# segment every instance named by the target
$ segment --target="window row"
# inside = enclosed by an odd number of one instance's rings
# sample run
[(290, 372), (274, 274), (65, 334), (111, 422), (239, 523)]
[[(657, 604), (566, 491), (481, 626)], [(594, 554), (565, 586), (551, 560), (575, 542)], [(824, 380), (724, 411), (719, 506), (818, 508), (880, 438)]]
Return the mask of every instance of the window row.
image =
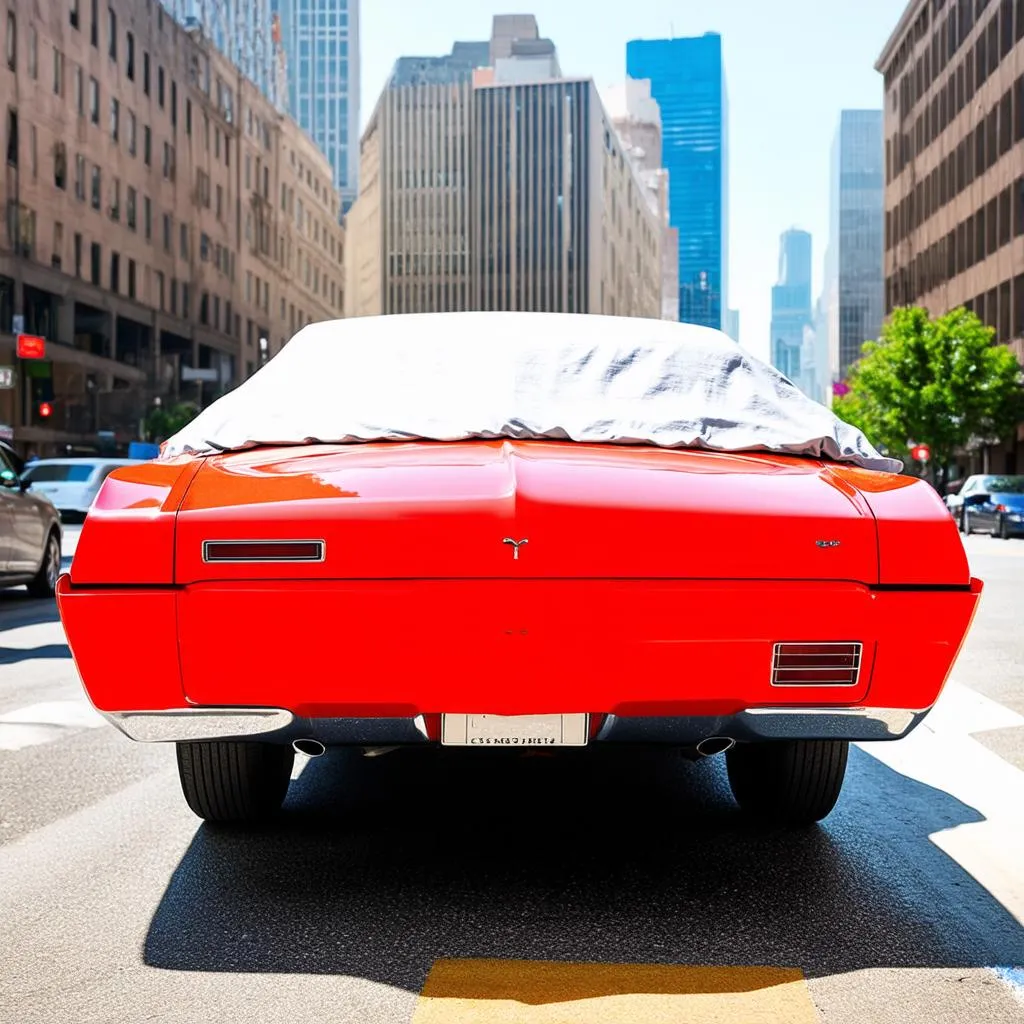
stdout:
[(1015, 145), (1024, 141), (1024, 76), (1023, 74), (985, 118), (978, 121), (975, 127), (944, 160), (893, 209), (886, 212), (886, 249), (892, 248), (923, 224), (936, 212), (969, 187)]
[(1024, 175), (1013, 184), (916, 257), (908, 266), (902, 267), (887, 280), (886, 308), (910, 304), (978, 264), (1015, 239), (1024, 237)]

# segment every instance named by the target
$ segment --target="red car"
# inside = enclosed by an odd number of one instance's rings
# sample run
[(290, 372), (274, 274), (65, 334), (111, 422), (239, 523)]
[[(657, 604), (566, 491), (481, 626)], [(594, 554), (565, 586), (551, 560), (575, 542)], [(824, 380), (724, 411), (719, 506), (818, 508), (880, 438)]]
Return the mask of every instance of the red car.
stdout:
[(502, 748), (668, 744), (696, 756), (725, 752), (733, 792), (743, 809), (787, 823), (817, 822), (831, 811), (841, 789), (850, 741), (899, 739), (915, 727), (935, 704), (973, 619), (982, 584), (972, 577), (956, 526), (934, 490), (873, 450), (864, 437), (716, 331), (655, 321), (535, 314), (438, 314), (341, 321), (309, 326), (261, 371), (199, 415), (153, 462), (118, 469), (107, 478), (87, 518), (70, 574), (59, 579), (58, 605), (76, 664), (92, 703), (133, 740), (176, 742), (183, 794), (196, 814), (213, 821), (247, 821), (277, 810), (287, 791), (295, 750), (316, 755), (335, 745), (375, 748), (433, 744)]

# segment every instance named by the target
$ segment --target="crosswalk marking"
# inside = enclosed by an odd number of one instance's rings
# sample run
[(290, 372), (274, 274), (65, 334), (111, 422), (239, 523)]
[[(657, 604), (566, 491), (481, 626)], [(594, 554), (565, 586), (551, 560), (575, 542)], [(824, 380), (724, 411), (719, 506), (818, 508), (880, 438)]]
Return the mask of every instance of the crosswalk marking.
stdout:
[(900, 774), (946, 793), (984, 816), (982, 821), (962, 824), (932, 834), (929, 838), (997, 900), (1024, 926), (1024, 842), (1024, 773), (973, 738), (971, 734), (1024, 725), (1023, 716), (962, 685), (952, 683), (947, 686), (934, 710), (912, 734), (897, 742), (866, 743), (862, 749)]
[(657, 1024), (685, 1021), (690, 1024), (818, 1024), (819, 1019), (801, 970), (763, 967), (704, 967), (646, 964), (606, 964), (482, 959), (436, 960), (423, 988), (413, 1016), (413, 1024)]
[(54, 741), (74, 731), (99, 727), (107, 721), (83, 699), (73, 700), (42, 702), (17, 709), (0, 715), (0, 750), (11, 751)]

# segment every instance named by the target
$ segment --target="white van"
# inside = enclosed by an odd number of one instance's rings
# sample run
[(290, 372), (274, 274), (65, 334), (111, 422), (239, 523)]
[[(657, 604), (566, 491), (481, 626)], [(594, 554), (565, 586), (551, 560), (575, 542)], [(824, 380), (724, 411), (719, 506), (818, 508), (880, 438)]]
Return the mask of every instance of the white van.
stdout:
[(23, 481), (29, 483), (32, 491), (48, 498), (59, 511), (64, 522), (83, 521), (103, 481), (110, 472), (121, 466), (136, 464), (142, 460), (94, 457), (38, 460), (27, 465), (21, 477)]

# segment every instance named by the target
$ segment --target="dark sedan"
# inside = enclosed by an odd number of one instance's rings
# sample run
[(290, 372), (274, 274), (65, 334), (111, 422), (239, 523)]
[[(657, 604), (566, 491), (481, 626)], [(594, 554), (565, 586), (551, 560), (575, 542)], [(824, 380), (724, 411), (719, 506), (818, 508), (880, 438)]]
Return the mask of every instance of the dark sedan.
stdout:
[(958, 494), (947, 496), (947, 504), (963, 533), (984, 532), (1006, 539), (1016, 535), (1024, 537), (1024, 475), (975, 475), (967, 478)]

